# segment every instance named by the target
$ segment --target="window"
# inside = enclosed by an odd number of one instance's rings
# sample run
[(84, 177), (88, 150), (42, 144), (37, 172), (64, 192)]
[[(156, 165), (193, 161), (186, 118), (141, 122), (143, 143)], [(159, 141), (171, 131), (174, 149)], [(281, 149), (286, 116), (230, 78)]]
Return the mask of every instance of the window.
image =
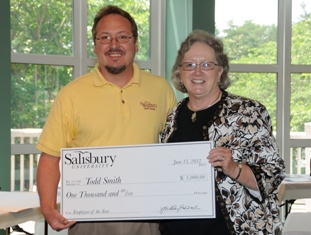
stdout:
[[(273, 125), (281, 155), (285, 160), (287, 173), (310, 173), (309, 163), (311, 156), (311, 62), (310, 56), (311, 52), (311, 2), (306, 0), (261, 0), (256, 1), (238, 0), (234, 1), (226, 0), (215, 0), (216, 6), (215, 14), (216, 28), (216, 35), (223, 40), (226, 52), (229, 54), (232, 85), (228, 90), (233, 93), (243, 95), (258, 100), (266, 106), (272, 118)], [(302, 164), (298, 163), (301, 159)]]

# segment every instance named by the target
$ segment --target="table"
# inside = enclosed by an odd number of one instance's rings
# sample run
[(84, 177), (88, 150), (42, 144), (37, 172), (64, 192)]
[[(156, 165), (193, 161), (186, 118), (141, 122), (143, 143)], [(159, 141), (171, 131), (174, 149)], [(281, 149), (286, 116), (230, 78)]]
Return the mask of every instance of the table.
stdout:
[(311, 213), (290, 213), (288, 216), (287, 220), (285, 222), (284, 228), (282, 232), (282, 235), (311, 235), (311, 222), (310, 224), (311, 218)]
[(290, 205), (294, 203), (296, 199), (309, 198), (311, 198), (311, 176), (309, 175), (293, 175), (295, 174), (289, 175), (287, 174), (285, 179), (284, 179), (279, 187), (278, 198), (280, 202), (284, 202), (285, 203), (280, 206), (285, 205), (285, 218), (286, 218), (290, 211)]
[[(31, 192), (8, 192), (0, 191), (0, 228), (9, 228), (12, 226), (20, 224), (29, 221), (35, 221), (44, 218), (42, 214), (40, 206), (39, 197), (37, 193)], [(47, 234), (47, 222), (45, 230), (45, 234)], [(59, 197), (58, 200), (59, 203)]]
[(34, 221), (43, 218), (40, 207), (39, 198), (38, 193), (26, 192), (6, 192), (2, 191), (0, 194), (0, 228), (6, 228), (22, 223), (32, 220)]

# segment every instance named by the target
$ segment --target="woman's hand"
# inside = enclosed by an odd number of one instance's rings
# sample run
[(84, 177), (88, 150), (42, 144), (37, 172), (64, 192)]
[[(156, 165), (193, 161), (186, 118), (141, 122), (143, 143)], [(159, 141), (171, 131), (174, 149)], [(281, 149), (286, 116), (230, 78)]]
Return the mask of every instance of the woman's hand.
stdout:
[(232, 152), (231, 149), (222, 147), (218, 147), (211, 150), (207, 158), (209, 162), (210, 163), (211, 163), (213, 167), (221, 167), (223, 171), (224, 174), (234, 179), (238, 176), (239, 169), (237, 163), (233, 160), (232, 156)]
[(241, 184), (247, 187), (258, 191), (258, 187), (253, 173), (249, 167), (245, 164), (241, 164), (241, 169), (239, 169), (238, 163), (234, 161), (232, 157), (232, 153), (231, 149), (222, 147), (218, 147), (216, 148), (211, 150), (208, 157), (207, 156), (208, 161), (212, 164), (213, 167), (221, 167), (223, 171), (224, 174), (237, 181)]

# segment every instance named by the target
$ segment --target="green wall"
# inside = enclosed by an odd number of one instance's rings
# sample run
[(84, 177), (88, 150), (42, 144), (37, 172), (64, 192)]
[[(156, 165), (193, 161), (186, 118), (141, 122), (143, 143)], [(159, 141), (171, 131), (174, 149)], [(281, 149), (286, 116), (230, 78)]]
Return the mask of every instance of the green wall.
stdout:
[[(184, 41), (188, 34), (194, 29), (202, 29), (207, 31), (211, 33), (215, 33), (215, 21), (214, 17), (215, 15), (214, 11), (215, 7), (215, 0), (167, 0), (166, 25), (166, 79), (171, 82), (170, 78), (171, 74), (171, 69), (175, 61), (180, 44)], [(180, 92), (175, 89), (176, 96), (178, 101), (188, 95)]]
[[(166, 13), (166, 73), (166, 78), (170, 83), (171, 69), (175, 61), (176, 56), (181, 43), (187, 36), (192, 30), (192, 0), (167, 0)], [(185, 97), (185, 95), (174, 88), (178, 101)]]
[(215, 32), (215, 0), (193, 0), (193, 29), (202, 29), (207, 31), (210, 33), (214, 34)]
[[(2, 191), (10, 191), (10, 130), (10, 104), (11, 90), (10, 67), (10, 60), (11, 62), (10, 53), (10, 0), (1, 0), (0, 15), (0, 30), (1, 34), (0, 41), (0, 79), (0, 130), (0, 186)], [(6, 231), (2, 229), (0, 231), (0, 235), (5, 235)]]
[(0, 186), (2, 191), (10, 191), (10, 146), (10, 135), (10, 99), (11, 95), (10, 62), (11, 61), (10, 54), (10, 1), (8, 0), (1, 0), (0, 15), (0, 30), (1, 34), (0, 41), (0, 92), (0, 155)]

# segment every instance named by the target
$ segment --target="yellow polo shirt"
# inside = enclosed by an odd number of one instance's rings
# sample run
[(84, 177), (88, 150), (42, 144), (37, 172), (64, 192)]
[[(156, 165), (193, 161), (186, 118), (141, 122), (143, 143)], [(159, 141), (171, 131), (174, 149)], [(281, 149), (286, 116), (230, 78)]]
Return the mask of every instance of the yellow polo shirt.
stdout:
[(159, 133), (164, 127), (167, 115), (176, 103), (174, 91), (165, 79), (161, 77), (141, 71), (134, 62), (134, 75), (131, 80), (125, 87), (121, 88), (107, 81), (101, 74), (97, 65), (95, 71), (78, 78), (67, 84), (64, 88), (60, 90), (55, 100), (38, 141), (37, 148), (41, 151), (54, 156), (60, 156), (60, 149), (74, 147), (109, 146), (124, 145), (157, 143)]

